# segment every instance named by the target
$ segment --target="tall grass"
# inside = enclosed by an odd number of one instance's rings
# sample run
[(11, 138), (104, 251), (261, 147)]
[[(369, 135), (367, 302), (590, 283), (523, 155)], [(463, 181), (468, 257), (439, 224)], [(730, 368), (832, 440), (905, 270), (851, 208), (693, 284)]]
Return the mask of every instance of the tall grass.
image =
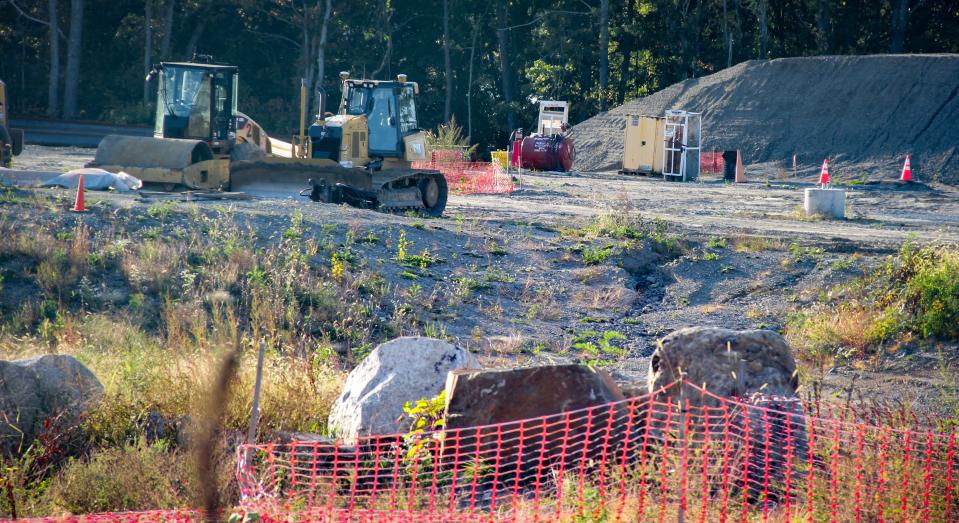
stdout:
[(787, 338), (807, 356), (819, 359), (864, 356), (899, 343), (927, 339), (959, 340), (959, 245), (938, 245), (918, 247), (910, 243), (903, 246), (897, 255), (889, 257), (863, 278), (837, 286), (811, 306), (792, 315), (788, 323)]
[[(311, 226), (296, 216), (283, 236), (264, 238), (238, 222), (227, 209), (211, 212), (175, 208), (152, 229), (120, 216), (95, 228), (64, 226), (57, 221), (0, 221), (0, 273), (4, 293), (0, 302), (0, 359), (12, 359), (51, 352), (74, 355), (97, 375), (105, 389), (103, 399), (85, 415), (80, 431), (83, 442), (70, 460), (51, 459), (49, 443), (23, 441), (29, 452), (0, 456), (1, 515), (45, 515), (68, 511), (121, 510), (195, 505), (196, 478), (186, 449), (196, 442), (198, 421), (204, 418), (210, 384), (215, 382), (224, 356), (239, 338), (242, 351), (222, 407), (222, 419), (216, 440), (224, 464), (234, 459), (227, 443), (246, 430), (251, 408), (256, 348), (266, 346), (259, 437), (270, 438), (280, 431), (324, 433), (329, 409), (341, 386), (346, 367), (369, 348), (397, 333), (418, 328), (416, 314), (393, 314), (402, 298), (375, 272), (350, 256), (343, 255), (344, 270), (334, 278), (326, 262), (334, 252), (350, 253), (351, 241), (332, 228)], [(174, 213), (190, 213), (190, 229), (177, 228)], [(220, 485), (220, 492), (230, 501), (230, 485)]]

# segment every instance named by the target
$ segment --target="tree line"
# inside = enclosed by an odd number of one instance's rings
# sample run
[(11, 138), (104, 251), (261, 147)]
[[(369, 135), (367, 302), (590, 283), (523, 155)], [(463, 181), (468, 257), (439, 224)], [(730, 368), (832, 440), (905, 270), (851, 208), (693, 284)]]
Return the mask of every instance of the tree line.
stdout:
[(538, 99), (570, 100), (573, 123), (681, 80), (706, 75), (746, 60), (836, 54), (959, 52), (959, 5), (953, 0), (497, 0), (482, 2), (458, 0), (0, 0), (0, 79), (7, 81), (13, 114), (147, 124), (152, 120), (154, 88), (143, 81), (153, 62), (189, 59), (196, 51), (240, 67), (240, 108), (281, 138), (296, 128), (300, 79), (309, 84), (312, 110), (335, 110), (339, 95), (338, 71), (349, 71), (353, 77), (384, 79), (403, 73), (422, 86), (418, 109), (421, 126), (432, 127), (455, 118), (473, 143), (500, 147), (511, 129), (533, 127)]

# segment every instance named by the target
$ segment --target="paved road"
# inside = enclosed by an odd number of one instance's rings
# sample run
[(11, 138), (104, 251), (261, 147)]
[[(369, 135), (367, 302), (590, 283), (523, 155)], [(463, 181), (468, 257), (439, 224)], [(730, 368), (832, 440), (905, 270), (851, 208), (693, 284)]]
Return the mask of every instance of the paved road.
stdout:
[(23, 129), (25, 133), (25, 143), (50, 146), (63, 146), (96, 147), (104, 136), (111, 134), (117, 134), (133, 136), (152, 136), (153, 132), (152, 128), (140, 126), (114, 125), (96, 123), (56, 120), (30, 119), (10, 119), (10, 127)]

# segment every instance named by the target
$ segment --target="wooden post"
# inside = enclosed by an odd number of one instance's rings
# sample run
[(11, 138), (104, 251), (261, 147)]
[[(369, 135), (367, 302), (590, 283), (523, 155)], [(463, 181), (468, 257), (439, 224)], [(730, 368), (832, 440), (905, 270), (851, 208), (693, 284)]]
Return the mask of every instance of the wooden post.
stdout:
[(265, 343), (261, 342), (258, 353), (257, 365), (250, 422), (247, 437), (247, 443), (251, 445), (255, 442), (257, 427), (260, 415), (260, 400), (263, 368), (265, 353)]

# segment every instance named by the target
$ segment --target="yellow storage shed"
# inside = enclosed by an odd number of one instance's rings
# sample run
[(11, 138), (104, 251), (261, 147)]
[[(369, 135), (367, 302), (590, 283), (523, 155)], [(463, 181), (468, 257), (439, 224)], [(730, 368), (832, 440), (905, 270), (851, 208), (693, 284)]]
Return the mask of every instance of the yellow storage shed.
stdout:
[(658, 174), (663, 173), (664, 154), (663, 150), (665, 121), (664, 117), (641, 115), (626, 115), (626, 121), (624, 143), (624, 152), (622, 173), (635, 173)]

